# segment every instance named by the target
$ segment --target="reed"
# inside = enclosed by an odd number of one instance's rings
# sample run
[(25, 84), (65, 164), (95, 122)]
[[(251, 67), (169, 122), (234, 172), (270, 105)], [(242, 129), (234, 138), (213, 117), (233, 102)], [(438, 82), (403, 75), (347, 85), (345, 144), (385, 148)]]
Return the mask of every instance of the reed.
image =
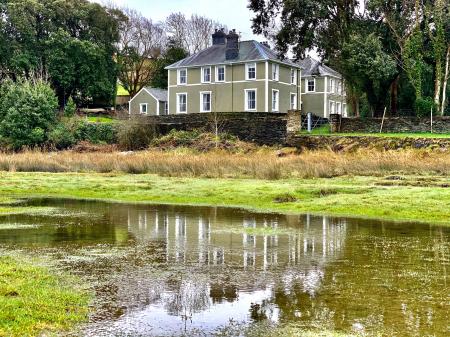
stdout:
[(414, 150), (389, 151), (361, 150), (355, 152), (337, 153), (328, 150), (318, 151), (309, 151), (298, 154), (293, 153), (280, 157), (276, 150), (270, 149), (257, 150), (250, 153), (230, 153), (222, 151), (213, 151), (199, 154), (184, 148), (184, 150), (164, 151), (153, 150), (134, 152), (106, 152), (80, 153), (72, 151), (52, 152), (28, 151), (17, 153), (0, 153), (0, 171), (23, 172), (97, 172), (101, 173), (118, 172), (136, 174), (144, 173), (172, 177), (246, 178), (253, 178), (273, 180), (287, 178), (319, 178), (349, 175), (360, 176), (379, 176), (389, 174), (421, 175), (426, 174), (450, 175), (450, 152), (445, 152)]

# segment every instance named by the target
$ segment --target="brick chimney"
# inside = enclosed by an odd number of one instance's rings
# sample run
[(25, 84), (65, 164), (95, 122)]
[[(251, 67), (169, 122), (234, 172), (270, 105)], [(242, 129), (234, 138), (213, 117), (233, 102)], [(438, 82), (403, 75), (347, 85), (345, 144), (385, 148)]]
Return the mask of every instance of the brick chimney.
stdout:
[(215, 29), (215, 33), (213, 34), (212, 35), (212, 41), (213, 45), (221, 45), (225, 44), (226, 40), (226, 33), (224, 32), (224, 28), (220, 28), (222, 29)]
[(234, 29), (229, 32), (229, 33), (226, 38), (226, 60), (230, 60), (237, 59), (239, 55), (239, 35), (237, 34), (235, 29)]

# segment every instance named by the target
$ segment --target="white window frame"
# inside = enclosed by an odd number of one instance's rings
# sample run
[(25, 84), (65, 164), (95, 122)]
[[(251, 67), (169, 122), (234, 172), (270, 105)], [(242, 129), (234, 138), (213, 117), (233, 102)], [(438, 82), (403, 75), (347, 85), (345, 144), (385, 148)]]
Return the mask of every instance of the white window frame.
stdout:
[(291, 84), (296, 85), (297, 83), (297, 69), (293, 68), (291, 68)]
[[(216, 67), (216, 72), (215, 76), (216, 82), (225, 82), (226, 80), (226, 66), (224, 65), (219, 65), (217, 66)], [(223, 80), (219, 80), (219, 69), (222, 68), (223, 68), (224, 72), (224, 78)]]
[(340, 95), (342, 95), (342, 81), (339, 80), (337, 83), (337, 93)]
[(335, 79), (331, 78), (330, 77), (329, 84), (329, 92), (334, 94), (335, 92)]
[(342, 105), (342, 112), (344, 117), (347, 117), (347, 105), (348, 104), (344, 103)]
[[(188, 94), (186, 93), (177, 93), (176, 96), (176, 108), (177, 114), (185, 114), (187, 113), (188, 105)], [(184, 95), (186, 96), (186, 111), (181, 111), (180, 108), (180, 96), (181, 96)]]
[[(177, 70), (177, 85), (187, 85), (187, 75), (188, 71), (187, 68), (182, 68)], [(181, 80), (181, 72), (184, 71), (185, 71), (185, 82), (182, 83)]]
[[(211, 66), (205, 66), (207, 67), (202, 67), (201, 70), (201, 83), (211, 83), (212, 75), (211, 70)], [(208, 69), (209, 71), (209, 80), (205, 80), (205, 70)]]
[[(271, 108), (272, 106), (272, 112), (279, 112), (280, 108), (279, 110), (280, 98), (280, 94), (279, 90), (275, 89), (272, 89), (272, 94), (271, 98), (272, 102)], [(274, 100), (274, 94), (276, 93), (277, 100)], [(276, 103), (275, 105), (274, 107), (274, 103)]]
[[(245, 93), (244, 102), (244, 110), (247, 111), (256, 111), (257, 109), (257, 89), (255, 88), (251, 88), (253, 89), (244, 89)], [(253, 109), (249, 109), (248, 106), (248, 92), (251, 92), (249, 91), (254, 91), (255, 93), (255, 108)]]
[[(290, 93), (290, 109), (293, 110), (297, 110), (297, 94), (295, 93)], [(294, 96), (294, 100), (293, 102), (293, 98)]]
[[(212, 108), (212, 92), (210, 91), (201, 91), (200, 94), (200, 112), (204, 113), (207, 112), (211, 112)], [(203, 95), (205, 94), (209, 94), (210, 100), (209, 105), (210, 103), (209, 110), (204, 110), (203, 103)]]
[[(245, 77), (247, 81), (255, 81), (257, 77), (257, 64), (255, 63), (246, 63), (245, 67), (246, 73)], [(249, 75), (249, 69), (252, 67), (254, 67), (255, 71), (255, 76), (254, 78), (250, 78)]]
[(279, 64), (273, 63), (272, 66), (272, 80), (275, 81), (279, 81), (280, 71), (280, 69)]
[(335, 114), (336, 105), (334, 101), (329, 101), (328, 117), (329, 116), (332, 114)]
[(164, 102), (164, 115), (168, 115), (168, 102)]
[(342, 113), (341, 106), (342, 108), (341, 102), (336, 102), (336, 113), (338, 114), (342, 114)]
[[(307, 93), (316, 92), (316, 79), (314, 78), (308, 78), (310, 79), (306, 79), (305, 92)], [(309, 81), (313, 81), (314, 83), (314, 90), (309, 90)]]
[[(148, 114), (148, 103), (141, 103), (139, 104), (140, 110), (139, 109), (140, 113), (141, 114)], [(145, 105), (145, 112), (143, 112), (143, 108)]]

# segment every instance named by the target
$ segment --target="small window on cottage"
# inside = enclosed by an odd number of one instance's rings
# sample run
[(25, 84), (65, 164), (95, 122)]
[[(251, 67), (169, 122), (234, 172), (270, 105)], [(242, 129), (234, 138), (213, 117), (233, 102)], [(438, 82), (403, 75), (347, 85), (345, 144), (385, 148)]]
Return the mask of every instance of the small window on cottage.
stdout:
[(207, 83), (211, 82), (211, 67), (203, 67), (202, 70), (202, 81), (203, 83)]
[(201, 112), (211, 112), (211, 92), (201, 92), (200, 95), (200, 102)]
[(315, 79), (308, 79), (307, 82), (307, 92), (315, 92)]
[(146, 103), (142, 103), (144, 104), (140, 104), (140, 113), (143, 114), (147, 114), (148, 108), (148, 104)]
[(291, 69), (291, 84), (297, 84), (297, 70), (295, 69)]
[(297, 94), (293, 93), (291, 93), (290, 98), (290, 109), (292, 110), (296, 110), (297, 108)]
[(279, 65), (277, 64), (272, 64), (272, 80), (277, 81), (279, 80)]
[(277, 90), (272, 90), (272, 111), (274, 112), (278, 112), (279, 110), (279, 91)]
[(256, 78), (256, 63), (249, 63), (251, 64), (246, 64), (246, 68), (247, 68), (246, 74), (247, 80), (255, 80)]
[(183, 93), (179, 94), (177, 94), (177, 112), (180, 113), (186, 113), (187, 111), (187, 94)]
[(180, 85), (184, 84), (187, 84), (187, 69), (179, 69), (178, 72), (178, 84)]
[(217, 82), (224, 82), (225, 80), (225, 66), (219, 66), (215, 69), (217, 69), (217, 75), (216, 73), (217, 78)]
[(246, 90), (245, 91), (245, 110), (248, 111), (256, 110), (256, 90), (254, 89), (248, 89)]

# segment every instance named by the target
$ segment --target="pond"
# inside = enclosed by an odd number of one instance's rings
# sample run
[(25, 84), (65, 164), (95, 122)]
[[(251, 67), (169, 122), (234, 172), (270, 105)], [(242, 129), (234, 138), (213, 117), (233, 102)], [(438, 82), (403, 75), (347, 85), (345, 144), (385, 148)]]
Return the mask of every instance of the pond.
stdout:
[(268, 336), (270, 329), (279, 329), (293, 324), (300, 329), (403, 336), (449, 336), (450, 288), (446, 272), (449, 267), (450, 228), (421, 224), (299, 215), (264, 214), (248, 212), (242, 209), (117, 204), (88, 201), (54, 200), (27, 200), (26, 206), (48, 207), (48, 212), (0, 217), (0, 249), (43, 257), (59, 268), (81, 276), (94, 289), (95, 299), (90, 318), (80, 334), (84, 336), (236, 336), (253, 333)]

